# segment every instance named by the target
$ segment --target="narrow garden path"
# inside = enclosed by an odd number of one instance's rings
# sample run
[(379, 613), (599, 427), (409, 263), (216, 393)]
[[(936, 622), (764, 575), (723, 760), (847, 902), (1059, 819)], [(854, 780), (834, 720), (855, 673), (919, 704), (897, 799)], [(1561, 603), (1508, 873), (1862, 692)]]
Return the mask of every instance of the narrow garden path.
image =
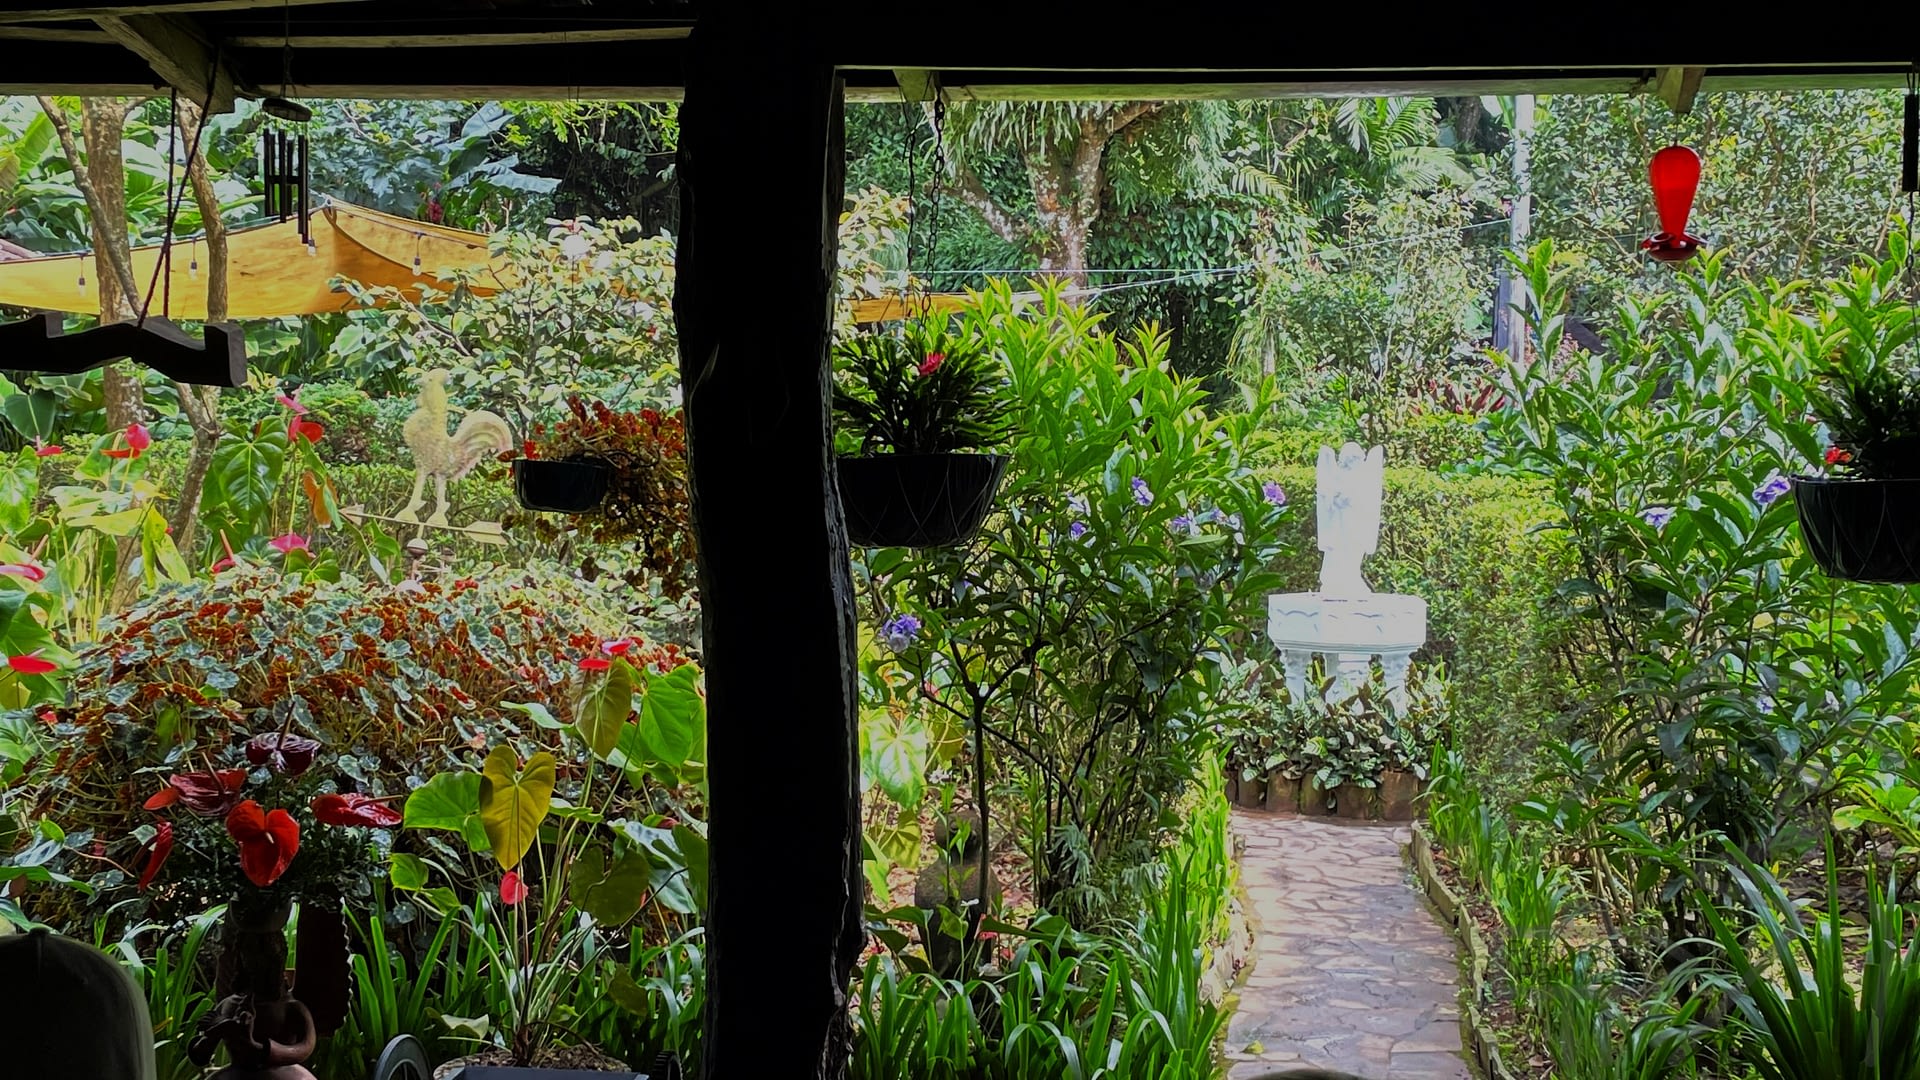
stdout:
[(1342, 1070), (1375, 1080), (1470, 1080), (1473, 1075), (1461, 1054), (1457, 1001), (1458, 973), (1454, 943), (1410, 884), (1400, 850), (1409, 837), (1407, 828), (1335, 824), (1324, 820), (1235, 809), (1232, 825), (1246, 845), (1240, 874), (1255, 920), (1254, 961), (1228, 1029), (1229, 1080), (1309, 1066)]

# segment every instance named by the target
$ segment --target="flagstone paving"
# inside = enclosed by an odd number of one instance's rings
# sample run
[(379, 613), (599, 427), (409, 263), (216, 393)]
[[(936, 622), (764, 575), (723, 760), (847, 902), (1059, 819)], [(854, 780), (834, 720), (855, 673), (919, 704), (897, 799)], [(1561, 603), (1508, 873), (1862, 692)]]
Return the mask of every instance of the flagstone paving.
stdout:
[(1474, 1076), (1462, 1056), (1457, 1002), (1458, 972), (1454, 943), (1411, 884), (1400, 850), (1410, 837), (1407, 828), (1337, 824), (1324, 820), (1235, 809), (1232, 826), (1245, 843), (1240, 875), (1257, 925), (1253, 965), (1241, 989), (1237, 1010), (1228, 1027), (1229, 1080), (1304, 1067), (1337, 1068), (1373, 1080), (1470, 1080)]

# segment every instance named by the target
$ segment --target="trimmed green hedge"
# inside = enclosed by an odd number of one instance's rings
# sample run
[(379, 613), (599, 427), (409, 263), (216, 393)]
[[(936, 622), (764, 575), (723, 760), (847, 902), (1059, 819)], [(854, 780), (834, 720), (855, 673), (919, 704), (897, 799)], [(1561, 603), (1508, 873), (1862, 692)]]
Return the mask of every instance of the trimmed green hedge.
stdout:
[[(1554, 590), (1571, 572), (1570, 552), (1555, 534), (1533, 529), (1552, 514), (1539, 489), (1526, 482), (1496, 477), (1442, 476), (1419, 468), (1386, 470), (1380, 549), (1364, 564), (1367, 581), (1377, 591), (1422, 595), (1429, 603), (1429, 645), (1418, 657), (1445, 662), (1454, 692), (1455, 740), (1483, 784), (1496, 791), (1517, 792), (1538, 768), (1537, 746), (1567, 703), (1571, 683), (1560, 657), (1575, 627), (1555, 610)], [(1266, 470), (1284, 487), (1297, 508), (1282, 526), (1291, 531), (1289, 552), (1274, 564), (1291, 591), (1317, 589), (1321, 555), (1316, 544), (1314, 469), (1299, 467)]]

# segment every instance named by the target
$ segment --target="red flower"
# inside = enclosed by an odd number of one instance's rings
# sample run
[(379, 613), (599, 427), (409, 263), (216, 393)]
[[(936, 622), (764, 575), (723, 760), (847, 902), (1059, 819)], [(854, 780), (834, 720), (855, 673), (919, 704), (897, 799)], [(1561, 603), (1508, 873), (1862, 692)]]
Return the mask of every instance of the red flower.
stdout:
[(222, 545), (226, 552), (226, 556), (213, 564), (209, 569), (209, 575), (216, 575), (235, 566), (237, 561), (225, 531), (221, 530), (220, 534)]
[(158, 792), (143, 803), (143, 808), (149, 811), (158, 811), (177, 803), (181, 797), (178, 789), (169, 784), (162, 787)]
[(1837, 465), (1849, 463), (1853, 460), (1853, 454), (1839, 446), (1832, 446), (1826, 451), (1825, 460), (1828, 465)]
[(943, 352), (933, 352), (928, 354), (923, 362), (917, 368), (919, 374), (923, 377), (930, 376), (936, 372), (944, 362), (945, 357)]
[(631, 637), (625, 637), (603, 642), (601, 646), (602, 651), (609, 656), (617, 657), (626, 655), (636, 643)]
[(148, 853), (137, 884), (141, 890), (148, 888), (169, 856), (174, 845), (173, 826), (170, 822), (162, 821), (157, 825), (154, 837), (142, 847)]
[(583, 658), (578, 662), (581, 670), (592, 672), (607, 671), (612, 663), (607, 657), (596, 657)]
[(529, 438), (523, 441), (522, 456), (528, 459), (538, 459), (538, 451), (537, 446), (534, 440)]
[(268, 542), (269, 546), (283, 555), (288, 555), (297, 550), (303, 552), (310, 551), (309, 541), (304, 537), (293, 533), (288, 533), (275, 537)]
[(37, 442), (34, 450), (36, 457), (42, 458), (64, 454), (64, 447), (57, 444), (45, 444)]
[(46, 570), (38, 565), (30, 561), (25, 562), (0, 564), (0, 575), (21, 577), (32, 582), (39, 582), (44, 580), (46, 576)]
[(310, 443), (317, 443), (324, 437), (325, 429), (322, 424), (295, 416), (288, 424), (288, 438), (290, 443), (304, 439)]
[(124, 441), (125, 447), (110, 448), (104, 451), (106, 456), (122, 459), (136, 459), (151, 445), (151, 435), (147, 428), (138, 422), (129, 424), (117, 441)]
[(228, 831), (240, 848), (242, 870), (249, 881), (259, 888), (269, 887), (285, 873), (299, 848), (299, 826), (285, 810), (277, 809), (267, 813), (256, 801), (248, 800), (234, 807), (226, 821)]
[(247, 777), (247, 770), (243, 769), (177, 774), (168, 778), (168, 784), (178, 792), (177, 801), (183, 803), (193, 812), (202, 816), (219, 816), (227, 813), (238, 800), (238, 794)]
[(7, 664), (14, 671), (22, 675), (34, 676), (52, 673), (58, 669), (58, 664), (35, 655), (17, 655), (8, 657)]
[(386, 828), (402, 824), (402, 815), (380, 800), (362, 794), (348, 793), (322, 795), (314, 799), (311, 806), (316, 819), (324, 824), (336, 826), (356, 826), (361, 825)]
[(304, 416), (308, 411), (307, 407), (298, 402), (297, 398), (298, 390), (296, 389), (291, 395), (285, 394), (276, 395), (276, 401), (296, 416)]
[(500, 895), (503, 902), (509, 906), (517, 905), (526, 899), (530, 890), (524, 883), (517, 871), (508, 871), (502, 878), (500, 886)]
[(267, 766), (276, 772), (291, 776), (301, 775), (310, 767), (320, 746), (316, 740), (295, 735), (267, 732), (253, 737), (246, 745), (245, 752), (249, 761), (256, 766)]

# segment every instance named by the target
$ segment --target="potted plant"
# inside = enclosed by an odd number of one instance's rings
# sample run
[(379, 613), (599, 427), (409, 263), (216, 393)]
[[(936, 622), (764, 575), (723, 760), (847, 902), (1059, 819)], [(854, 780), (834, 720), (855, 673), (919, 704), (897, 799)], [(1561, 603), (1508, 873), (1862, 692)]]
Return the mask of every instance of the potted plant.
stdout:
[(1007, 459), (1001, 455), (973, 452), (1003, 441), (1011, 430), (1004, 368), (976, 335), (952, 335), (941, 321), (910, 322), (900, 335), (859, 335), (836, 347), (835, 414), (843, 439), (852, 451), (838, 457), (838, 480), (850, 540), (863, 547), (944, 547), (962, 542), (977, 533), (997, 493)]
[(551, 427), (537, 427), (513, 465), (516, 496), (525, 509), (574, 515), (577, 519), (565, 525), (537, 521), (534, 529), (550, 538), (566, 531), (597, 545), (630, 545), (639, 552), (641, 564), (627, 578), (633, 584), (650, 575), (670, 597), (680, 597), (693, 587), (694, 557), (684, 423), (681, 414), (645, 408), (632, 412), (617, 411), (602, 403), (568, 398), (566, 417)]
[[(342, 1027), (348, 1008), (347, 942), (340, 906), (343, 897), (365, 881), (376, 860), (372, 830), (398, 826), (402, 815), (386, 799), (355, 792), (318, 741), (293, 733), (293, 713), (288, 710), (285, 724), (211, 753), (198, 770), (167, 773), (143, 806), (155, 819), (135, 831), (137, 884), (158, 911), (226, 900), (216, 986), (220, 1000), (201, 1021), (189, 1047), (189, 1057), (204, 1066), (224, 1044), (232, 1064), (222, 1077), (310, 1078), (303, 1065), (319, 1038)], [(296, 900), (301, 906), (292, 991), (288, 988), (287, 925)]]
[(1920, 583), (1920, 367), (1895, 360), (1900, 344), (1911, 345), (1915, 329), (1908, 323), (1904, 334), (1852, 335), (1837, 352), (1811, 397), (1814, 414), (1827, 427), (1829, 443), (1823, 464), (1842, 475), (1799, 476), (1790, 481), (1803, 536), (1810, 555), (1832, 577), (1868, 582)]

